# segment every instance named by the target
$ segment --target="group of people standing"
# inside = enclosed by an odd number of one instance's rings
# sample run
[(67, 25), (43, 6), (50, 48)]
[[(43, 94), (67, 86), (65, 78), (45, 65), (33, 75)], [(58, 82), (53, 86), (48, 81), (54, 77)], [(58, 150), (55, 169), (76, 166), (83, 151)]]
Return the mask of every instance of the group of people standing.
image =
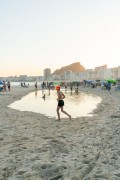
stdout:
[(21, 82), (21, 87), (28, 87), (29, 85), (29, 84), (28, 82), (27, 86), (25, 82)]
[(7, 82), (7, 84), (4, 80), (2, 85), (3, 87), (2, 86), (3, 90), (3, 91), (7, 91), (7, 87), (9, 92), (11, 90), (11, 86), (10, 82)]

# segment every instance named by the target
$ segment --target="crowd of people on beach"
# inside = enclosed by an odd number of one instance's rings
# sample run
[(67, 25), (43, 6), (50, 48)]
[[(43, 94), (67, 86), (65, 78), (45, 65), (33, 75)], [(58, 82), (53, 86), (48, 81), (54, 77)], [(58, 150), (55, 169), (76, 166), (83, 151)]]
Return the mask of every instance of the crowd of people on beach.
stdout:
[[(79, 92), (79, 88), (80, 86), (85, 88), (89, 87), (91, 88), (95, 88), (100, 87), (102, 91), (103, 90), (107, 90), (110, 91), (113, 86), (115, 90), (120, 90), (120, 82), (114, 83), (112, 83), (108, 81), (109, 82), (105, 81), (98, 82), (96, 81), (91, 81), (85, 80), (81, 82), (71, 82), (65, 83), (67, 82), (62, 82), (58, 83), (61, 87), (65, 89), (65, 93), (66, 92), (69, 90), (71, 92), (79, 93), (77, 92)], [(35, 90), (42, 89), (42, 91), (46, 89), (48, 89), (50, 93), (50, 90), (54, 90), (56, 85), (55, 86), (54, 82), (45, 82), (43, 81), (41, 85), (38, 85), (38, 84), (36, 81), (34, 85), (35, 89)]]
[[(60, 111), (65, 114), (71, 119), (71, 115), (67, 113), (67, 112), (63, 110), (64, 105), (64, 101), (65, 95), (61, 90), (61, 88), (64, 89), (64, 92), (67, 93), (67, 91), (72, 93), (74, 93), (78, 94), (80, 89), (78, 88), (81, 86), (85, 88), (89, 87), (92, 88), (101, 87), (101, 90), (108, 90), (110, 93), (111, 95), (111, 90), (112, 86), (115, 86), (117, 90), (120, 90), (120, 82), (116, 83), (112, 83), (109, 81), (100, 81), (102, 82), (92, 81), (85, 80), (81, 82), (57, 82), (57, 84), (54, 82), (44, 82), (44, 80), (40, 86), (39, 84), (39, 87), (37, 82), (34, 83), (35, 92), (35, 96), (37, 96), (37, 92), (40, 88), (42, 91), (42, 97), (45, 101), (46, 97), (46, 95), (44, 90), (49, 90), (49, 94), (50, 96), (50, 91), (55, 89), (57, 92), (57, 97), (58, 95), (57, 102), (58, 100), (57, 109), (58, 120), (60, 120), (60, 112), (58, 111), (62, 110)], [(11, 83), (9, 82), (1, 81), (0, 91), (10, 91), (11, 89)], [(29, 82), (27, 85), (25, 82), (21, 82), (21, 87), (29, 87)]]
[[(58, 154), (61, 154), (62, 160), (60, 163), (63, 164), (64, 156), (66, 152), (69, 153), (67, 159), (69, 160), (71, 157), (71, 161), (67, 161), (65, 165), (69, 168), (69, 164), (77, 157), (79, 162), (76, 166), (75, 173), (83, 172), (87, 172), (89, 167), (83, 162), (86, 162), (92, 165), (97, 164), (97, 168), (94, 168), (94, 172), (96, 169), (96, 177), (98, 177), (98, 173), (99, 167), (103, 167), (104, 163), (107, 168), (105, 177), (108, 177), (109, 167), (114, 170), (114, 163), (119, 171), (119, 158), (117, 153), (119, 149), (118, 139), (119, 141), (119, 113), (117, 103), (113, 101), (113, 106), (111, 101), (114, 96), (104, 96), (104, 94), (110, 94), (109, 91), (113, 92), (114, 88), (120, 87), (120, 83), (112, 84), (114, 83), (99, 83), (84, 81), (82, 82), (72, 82), (55, 84), (52, 82), (42, 82), (40, 85), (38, 82), (34, 82), (31, 89), (35, 92), (35, 97), (39, 89), (43, 94), (40, 101), (47, 100), (47, 96), (48, 92), (52, 94), (52, 90), (56, 91), (56, 109), (55, 109), (57, 116), (57, 120), (53, 118), (49, 120), (41, 115), (37, 113), (35, 115), (30, 112), (19, 112), (11, 110), (5, 106), (0, 109), (3, 111), (2, 117), (3, 116), (2, 120), (3, 124), (1, 127), (3, 128), (3, 134), (1, 134), (4, 138), (1, 145), (2, 151), (3, 153), (6, 146), (5, 152), (1, 158), (4, 163), (2, 168), (7, 164), (11, 167), (15, 165), (16, 157), (21, 153), (21, 158), (19, 162), (24, 165), (28, 160), (28, 155), (26, 158), (26, 148), (22, 148), (18, 147), (19, 140), (22, 144), (26, 144), (26, 136), (28, 143), (32, 144), (31, 146), (32, 150), (28, 153), (31, 153), (29, 157), (38, 156), (38, 150), (43, 148), (43, 152), (45, 152), (43, 158), (45, 162), (41, 160), (42, 166), (38, 163), (38, 167), (42, 167), (45, 163), (51, 161), (51, 157), (46, 161), (45, 157), (49, 157), (49, 148), (46, 155), (46, 153), (44, 150), (44, 144), (48, 143), (46, 147), (50, 147), (52, 158), (54, 152), (55, 161)], [(75, 93), (76, 98), (78, 97), (77, 93), (81, 94), (80, 93), (80, 89), (91, 90), (90, 92), (94, 91), (99, 93), (98, 89), (103, 92), (101, 97), (108, 97), (103, 102), (103, 103), (95, 112), (95, 119), (93, 115), (89, 120), (88, 117), (85, 117), (73, 119), (74, 117), (69, 108), (66, 113), (64, 109), (64, 105), (66, 108), (65, 95), (67, 99), (67, 94), (71, 94), (72, 98)], [(1, 85), (3, 91), (10, 91), (12, 83), (3, 81)], [(17, 90), (29, 92), (29, 88), (25, 88), (27, 83), (19, 83), (19, 86)], [(8, 103), (18, 100), (14, 98), (15, 97), (21, 97), (16, 94), (14, 96), (15, 90), (12, 94), (11, 99)], [(18, 163), (13, 174), (20, 174), (21, 170)], [(61, 113), (64, 113), (69, 119), (63, 119), (63, 123), (61, 120)], [(10, 99), (6, 95), (6, 99), (1, 100), (1, 104)], [(31, 158), (28, 164), (30, 170), (33, 159)], [(102, 171), (106, 168), (101, 168), (101, 177), (103, 177), (103, 173)], [(6, 173), (10, 176), (11, 174), (7, 171), (10, 168), (6, 168)], [(25, 154), (26, 159), (24, 161), (23, 156)], [(55, 177), (49, 179), (54, 179), (59, 176), (55, 176)], [(64, 152), (60, 149), (64, 147)], [(48, 108), (53, 109), (52, 105)], [(48, 137), (53, 137), (53, 138), (49, 140)], [(35, 154), (33, 154), (34, 150), (36, 147)], [(4, 129), (7, 127), (8, 128), (5, 132)], [(16, 142), (15, 140), (16, 136), (18, 138)], [(92, 154), (90, 158), (87, 155)], [(25, 95), (22, 93), (18, 93), (22, 95), (20, 96)], [(10, 123), (6, 126), (6, 122)], [(13, 134), (13, 136), (9, 136), (9, 134)], [(46, 139), (46, 143), (42, 142)], [(7, 160), (9, 160), (11, 156), (11, 162)], [(114, 99), (118, 99), (119, 104), (119, 97)], [(116, 93), (118, 95), (120, 91)], [(46, 111), (50, 110), (46, 108)], [(114, 111), (111, 111), (113, 107)], [(83, 171), (80, 168), (83, 167)], [(53, 131), (55, 135), (53, 136)], [(59, 136), (62, 134), (64, 136)], [(20, 149), (22, 151), (17, 151)], [(90, 161), (88, 162), (88, 157)], [(75, 164), (72, 165), (75, 167)], [(8, 151), (8, 155), (6, 153)], [(4, 158), (8, 157), (8, 159)], [(106, 166), (106, 162), (108, 163)]]
[[(109, 82), (105, 81), (95, 81), (85, 80), (81, 82), (71, 82), (65, 83), (67, 82), (62, 82), (61, 81), (60, 86), (65, 88), (65, 92), (66, 91), (69, 89), (72, 93), (74, 90), (77, 94), (79, 89), (78, 87), (80, 86), (87, 87), (95, 88), (99, 86), (100, 86), (102, 90), (106, 90), (110, 91), (112, 86), (116, 87), (114, 89), (119, 91), (120, 89), (120, 81), (119, 81), (116, 83), (112, 83), (108, 81)], [(43, 81), (41, 85), (41, 87), (39, 87), (37, 82), (35, 82), (34, 86), (36, 91), (37, 90), (39, 89), (37, 88), (41, 88), (42, 90), (47, 89), (50, 91), (50, 90), (54, 90), (55, 88), (54, 82), (45, 82)], [(6, 90), (10, 91), (11, 89), (11, 84), (8, 80), (8, 82), (2, 81), (0, 81), (0, 91), (8, 91)], [(23, 82), (20, 83), (21, 87), (29, 88), (27, 87), (29, 87), (29, 83)]]
[[(67, 83), (63, 82), (56, 84), (53, 83), (55, 82), (43, 82), (41, 85), (42, 93), (42, 97), (45, 101), (46, 97), (46, 95), (44, 90), (49, 90), (49, 94), (50, 96), (50, 91), (55, 89), (56, 91), (57, 89), (57, 94), (58, 98), (57, 99), (58, 103), (57, 106), (57, 110), (56, 110), (57, 112), (58, 120), (60, 120), (60, 109), (62, 113), (66, 114), (69, 118), (70, 119), (71, 119), (71, 115), (67, 113), (67, 112), (63, 110), (64, 105), (64, 101), (65, 95), (61, 90), (61, 88), (64, 89), (65, 94), (66, 93), (68, 92), (66, 91), (71, 92), (71, 96), (73, 92), (74, 93), (78, 94), (80, 89), (79, 86), (80, 88), (80, 86), (85, 88), (89, 87), (92, 88), (96, 88), (98, 87), (102, 89), (100, 90), (106, 90), (111, 93), (111, 87), (113, 90), (112, 86), (119, 87), (120, 87), (120, 83), (119, 82), (115, 83), (111, 83), (110, 81), (106, 82), (108, 81), (101, 82), (91, 81), (85, 81), (81, 82), (69, 82)], [(37, 81), (34, 86), (35, 86), (35, 90), (39, 90), (38, 89)], [(119, 89), (120, 91), (120, 88)]]

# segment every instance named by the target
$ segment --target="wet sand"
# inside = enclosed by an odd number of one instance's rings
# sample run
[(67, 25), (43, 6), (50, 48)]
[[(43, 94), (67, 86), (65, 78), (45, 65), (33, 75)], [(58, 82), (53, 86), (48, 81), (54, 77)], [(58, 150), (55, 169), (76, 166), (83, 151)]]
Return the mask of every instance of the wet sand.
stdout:
[(21, 98), (21, 97), (34, 90), (34, 87), (25, 88), (19, 87), (13, 87), (11, 92), (0, 93), (0, 169), (0, 180), (14, 180), (18, 179), (23, 180), (62, 180), (103, 180), (107, 179), (118, 180), (120, 179), (120, 92), (111, 91), (111, 94), (98, 88), (93, 89), (91, 88), (80, 88), (81, 92), (91, 93), (102, 97), (102, 101), (94, 111), (94, 117), (83, 117), (70, 120), (68, 118), (57, 121), (53, 118), (49, 118), (37, 113), (27, 112), (23, 112), (8, 108), (7, 106), (11, 103)]

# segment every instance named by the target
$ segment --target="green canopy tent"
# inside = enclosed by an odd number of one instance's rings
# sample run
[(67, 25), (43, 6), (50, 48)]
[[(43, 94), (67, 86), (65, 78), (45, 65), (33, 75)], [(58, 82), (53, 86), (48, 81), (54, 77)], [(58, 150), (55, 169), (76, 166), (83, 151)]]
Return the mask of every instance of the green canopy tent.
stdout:
[(53, 86), (60, 85), (60, 82), (53, 82)]
[(108, 79), (105, 81), (112, 83), (116, 83), (119, 82), (115, 79)]

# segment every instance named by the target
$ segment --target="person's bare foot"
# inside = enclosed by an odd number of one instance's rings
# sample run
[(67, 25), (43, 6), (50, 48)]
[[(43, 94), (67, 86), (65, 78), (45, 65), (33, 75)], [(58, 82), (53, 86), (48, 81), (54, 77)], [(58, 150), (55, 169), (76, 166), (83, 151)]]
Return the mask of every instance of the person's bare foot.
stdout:
[(56, 121), (60, 121), (60, 119), (56, 119)]

